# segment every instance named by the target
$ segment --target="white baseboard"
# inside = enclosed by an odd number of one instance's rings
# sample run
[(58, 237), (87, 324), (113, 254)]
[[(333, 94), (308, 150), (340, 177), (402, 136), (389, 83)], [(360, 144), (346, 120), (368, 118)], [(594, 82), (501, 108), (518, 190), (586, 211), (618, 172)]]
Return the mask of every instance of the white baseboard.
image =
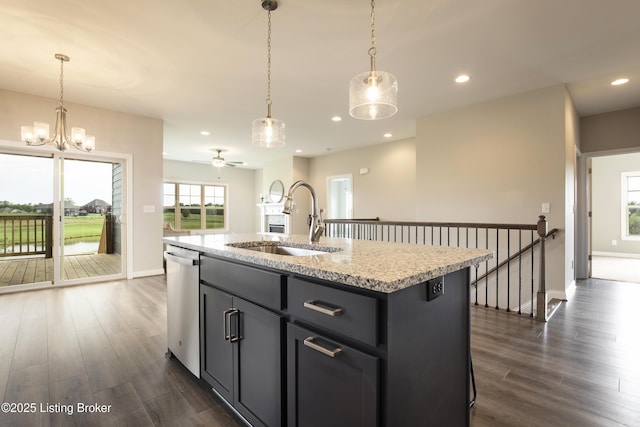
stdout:
[(133, 273), (133, 278), (148, 277), (148, 276), (163, 275), (164, 273), (164, 269), (155, 269), (157, 270), (138, 271)]
[(611, 257), (622, 258), (629, 258), (640, 259), (640, 254), (636, 253), (624, 253), (610, 252), (596, 251), (592, 251), (592, 255), (595, 256)]

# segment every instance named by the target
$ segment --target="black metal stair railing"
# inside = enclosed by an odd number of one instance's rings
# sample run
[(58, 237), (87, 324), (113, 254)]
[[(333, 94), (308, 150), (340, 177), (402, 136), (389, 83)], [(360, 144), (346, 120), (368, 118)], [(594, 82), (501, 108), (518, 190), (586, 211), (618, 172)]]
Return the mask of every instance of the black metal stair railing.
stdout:
[(493, 306), (497, 310), (503, 308), (508, 312), (523, 314), (528, 311), (530, 316), (543, 321), (547, 319), (546, 307), (545, 270), (545, 240), (549, 237), (555, 238), (558, 229), (549, 230), (545, 216), (540, 216), (536, 224), (508, 224), (486, 223), (386, 221), (382, 221), (378, 218), (366, 219), (325, 219), (325, 236), (404, 243), (488, 249), (494, 251), (494, 258), (476, 266), (471, 279), (473, 305)]

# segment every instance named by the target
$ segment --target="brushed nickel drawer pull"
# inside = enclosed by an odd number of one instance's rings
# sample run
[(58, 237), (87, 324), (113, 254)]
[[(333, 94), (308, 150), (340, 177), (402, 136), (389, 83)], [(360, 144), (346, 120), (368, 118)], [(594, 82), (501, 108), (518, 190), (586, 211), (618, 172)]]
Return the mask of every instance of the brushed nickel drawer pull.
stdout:
[(303, 341), (304, 345), (323, 354), (333, 358), (342, 352), (342, 349), (338, 347), (332, 350), (321, 346), (315, 342), (315, 337), (308, 337)]
[[(229, 342), (231, 343), (236, 342), (240, 340), (239, 323), (239, 310), (235, 309), (234, 309), (228, 314), (229, 320)], [(233, 324), (235, 327), (235, 332), (233, 333), (232, 334), (231, 330)], [(233, 318), (235, 318), (235, 323), (232, 322)]]
[(315, 300), (309, 300), (304, 302), (303, 307), (316, 311), (329, 316), (337, 316), (342, 314), (344, 310), (341, 308), (334, 308), (332, 309), (323, 307), (317, 304)]
[(228, 309), (223, 312), (223, 333), (225, 341), (229, 341), (231, 337), (230, 326), (229, 328), (228, 320), (229, 314), (235, 310), (233, 309)]

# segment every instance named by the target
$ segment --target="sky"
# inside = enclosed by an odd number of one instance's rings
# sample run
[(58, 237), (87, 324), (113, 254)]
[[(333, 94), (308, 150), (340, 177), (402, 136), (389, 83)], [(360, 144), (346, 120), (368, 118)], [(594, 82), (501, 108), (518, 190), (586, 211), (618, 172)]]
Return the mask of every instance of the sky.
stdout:
[[(17, 204), (27, 204), (52, 203), (53, 198), (54, 166), (52, 158), (34, 157), (20, 155), (0, 154), (0, 201), (7, 201)], [(110, 204), (112, 199), (111, 182), (111, 163), (107, 163), (73, 160), (64, 160), (64, 198), (71, 198), (77, 206), (81, 206), (95, 199), (101, 199)]]

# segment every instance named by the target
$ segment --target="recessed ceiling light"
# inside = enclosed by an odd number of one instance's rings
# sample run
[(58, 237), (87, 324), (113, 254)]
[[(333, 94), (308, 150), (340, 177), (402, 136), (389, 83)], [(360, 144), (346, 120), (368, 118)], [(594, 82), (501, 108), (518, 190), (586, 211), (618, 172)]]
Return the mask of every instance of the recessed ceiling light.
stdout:
[(620, 78), (611, 82), (611, 85), (618, 86), (616, 85), (621, 85), (625, 84), (629, 82), (629, 79), (627, 78)]
[(303, 151), (300, 149), (296, 149), (295, 151), (296, 153), (300, 153)]
[(169, 153), (166, 152), (162, 152), (162, 155), (165, 156)]
[(392, 137), (392, 134), (390, 133), (386, 133), (383, 135), (385, 138), (389, 138)]
[(470, 80), (470, 76), (465, 74), (461, 74), (455, 78), (455, 82), (458, 83), (465, 83), (469, 81)]
[(210, 132), (208, 131), (201, 131), (200, 134), (204, 136), (209, 136), (210, 134)]
[(342, 120), (343, 119), (339, 116), (333, 116), (331, 120), (335, 122), (338, 122)]

